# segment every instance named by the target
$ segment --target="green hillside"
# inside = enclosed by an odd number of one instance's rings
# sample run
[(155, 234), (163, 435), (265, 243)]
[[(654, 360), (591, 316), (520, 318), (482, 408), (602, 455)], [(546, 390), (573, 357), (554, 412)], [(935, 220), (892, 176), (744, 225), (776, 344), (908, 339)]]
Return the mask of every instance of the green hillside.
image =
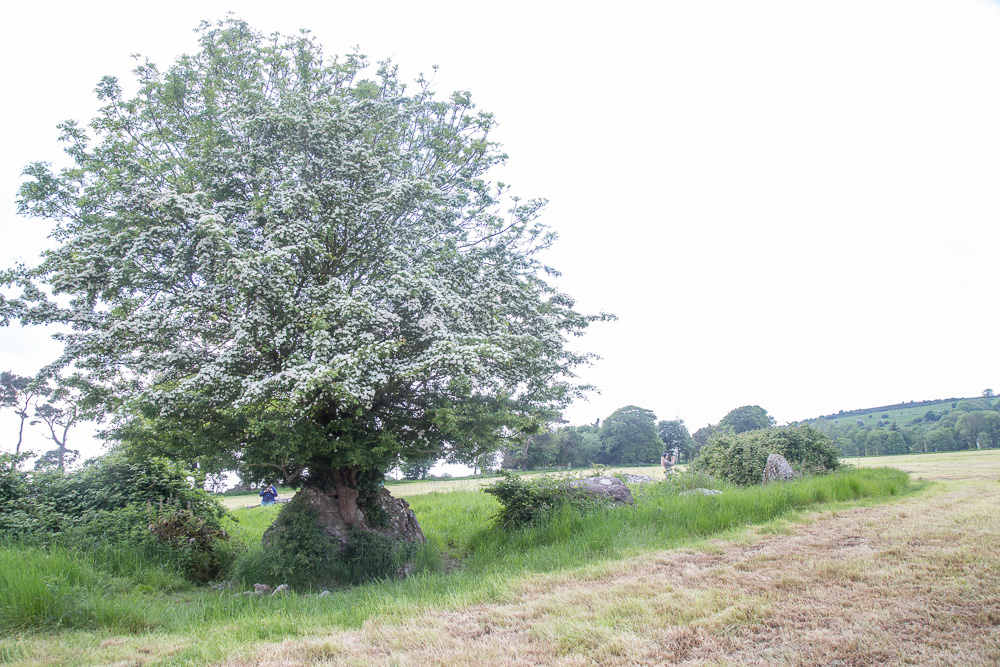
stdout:
[(865, 427), (876, 427), (880, 421), (896, 424), (901, 427), (923, 419), (928, 412), (944, 414), (956, 408), (961, 401), (969, 401), (976, 405), (976, 409), (990, 409), (995, 398), (988, 399), (981, 396), (974, 397), (939, 399), (928, 401), (912, 402), (845, 411), (805, 420), (799, 423), (808, 423), (821, 428), (825, 422), (840, 424), (854, 424), (860, 419)]

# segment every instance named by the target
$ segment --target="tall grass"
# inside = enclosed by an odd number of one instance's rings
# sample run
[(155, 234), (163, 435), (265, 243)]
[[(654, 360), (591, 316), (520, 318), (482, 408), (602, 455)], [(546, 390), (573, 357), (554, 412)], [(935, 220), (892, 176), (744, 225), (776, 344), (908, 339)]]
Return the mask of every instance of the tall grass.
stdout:
[[(869, 468), (777, 485), (743, 489), (727, 488), (721, 496), (679, 495), (665, 483), (634, 488), (636, 504), (583, 515), (566, 509), (541, 525), (505, 532), (489, 526), (488, 518), (497, 508), (496, 499), (481, 492), (430, 493), (409, 500), (431, 544), (422, 558), (423, 573), (402, 581), (388, 580), (333, 591), (330, 596), (297, 595), (261, 598), (190, 586), (168, 568), (159, 570), (137, 550), (131, 553), (127, 548), (74, 550), (58, 546), (42, 548), (14, 542), (0, 543), (0, 635), (19, 631), (76, 628), (131, 634), (154, 629), (163, 632), (196, 632), (215, 641), (211, 649), (203, 642), (191, 644), (171, 657), (178, 662), (202, 663), (223, 646), (295, 636), (320, 627), (357, 627), (373, 616), (401, 618), (425, 607), (456, 608), (469, 604), (512, 598), (521, 575), (572, 567), (679, 545), (749, 524), (762, 523), (818, 503), (864, 499), (885, 499), (910, 490), (908, 475), (897, 470)], [(230, 546), (240, 557), (260, 548), (260, 537), (278, 508), (258, 508), (236, 512), (240, 522), (227, 527), (233, 536)], [(0, 639), (0, 653), (11, 648)], [(450, 571), (459, 560), (462, 566)]]
[(507, 571), (523, 570), (536, 572), (578, 566), (595, 560), (628, 556), (650, 550), (667, 548), (748, 525), (760, 524), (819, 503), (893, 497), (910, 489), (909, 475), (899, 470), (883, 468), (845, 471), (837, 474), (766, 486), (744, 487), (715, 486), (725, 491), (721, 495), (681, 494), (669, 484), (654, 484), (634, 487), (635, 505), (624, 505), (593, 513), (579, 513), (566, 506), (544, 523), (519, 530), (477, 530), (468, 542), (467, 569), (489, 571), (499, 567)]
[(130, 594), (130, 583), (101, 572), (79, 554), (60, 547), (47, 549), (29, 548), (0, 549), (0, 629), (11, 631), (44, 628), (105, 628), (127, 632), (134, 632), (147, 629), (155, 624), (148, 617), (148, 606), (142, 599)]

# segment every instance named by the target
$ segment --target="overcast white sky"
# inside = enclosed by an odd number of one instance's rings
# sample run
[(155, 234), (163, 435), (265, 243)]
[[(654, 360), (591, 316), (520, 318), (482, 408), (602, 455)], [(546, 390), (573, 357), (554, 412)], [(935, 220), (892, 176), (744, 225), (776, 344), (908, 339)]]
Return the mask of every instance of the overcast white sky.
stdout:
[[(561, 235), (547, 261), (564, 273), (559, 285), (586, 311), (608, 310), (620, 321), (594, 326), (581, 345), (604, 358), (582, 376), (603, 391), (568, 411), (570, 423), (592, 422), (629, 403), (652, 409), (662, 419), (681, 417), (693, 431), (743, 404), (761, 404), (781, 423), (845, 409), (927, 398), (977, 395), (988, 386), (1000, 391), (996, 284), (1000, 224), (1000, 2), (983, 0), (695, 0), (652, 2), (324, 2), (288, 0), (281, 2), (35, 2), (5, 5), (0, 16), (0, 80), (6, 93), (0, 126), (0, 267), (35, 259), (46, 243), (47, 224), (16, 216), (15, 196), (22, 168), (33, 160), (61, 161), (55, 125), (66, 118), (88, 121), (97, 110), (93, 87), (106, 73), (128, 79), (137, 52), (164, 66), (196, 46), (192, 27), (232, 10), (262, 32), (312, 30), (332, 55), (356, 46), (375, 60), (390, 56), (412, 75), (438, 64), (437, 90), (469, 89), (481, 108), (495, 113), (510, 161), (502, 176), (520, 196), (550, 198), (544, 220)], [(47, 332), (0, 328), (0, 369), (30, 375), (58, 351)], [(87, 429), (79, 429), (69, 443), (95, 454)], [(4, 451), (17, 429), (9, 414), (0, 423)], [(29, 444), (42, 450), (39, 430)]]

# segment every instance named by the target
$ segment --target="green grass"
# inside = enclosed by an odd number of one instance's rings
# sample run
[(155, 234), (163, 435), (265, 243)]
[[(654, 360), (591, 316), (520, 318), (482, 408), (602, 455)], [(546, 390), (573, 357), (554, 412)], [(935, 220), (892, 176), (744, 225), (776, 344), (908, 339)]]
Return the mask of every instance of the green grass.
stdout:
[(925, 453), (914, 453), (874, 457), (842, 457), (842, 460), (863, 468), (887, 466), (903, 470), (915, 478), (939, 481), (950, 480), (996, 480), (1000, 469), (1000, 449), (986, 449)]
[[(192, 664), (216, 660), (238, 645), (305, 635), (325, 627), (356, 628), (370, 618), (406, 617), (427, 608), (454, 609), (481, 602), (507, 600), (516, 595), (518, 582), (530, 574), (573, 568), (695, 542), (749, 525), (790, 517), (796, 511), (836, 501), (879, 501), (911, 491), (907, 474), (892, 469), (861, 469), (784, 484), (744, 489), (727, 488), (722, 496), (679, 496), (665, 484), (635, 487), (636, 504), (583, 515), (566, 510), (541, 526), (501, 531), (488, 526), (488, 517), (497, 509), (495, 498), (481, 492), (427, 493), (409, 498), (435, 554), (440, 549), (445, 558), (425, 561), (423, 572), (404, 581), (384, 581), (336, 591), (323, 598), (311, 595), (259, 598), (177, 584), (176, 575), (163, 575), (162, 588), (149, 587), (150, 565), (134, 562), (138, 555), (87, 554), (59, 548), (42, 549), (9, 542), (0, 546), (0, 632), (15, 635), (0, 642), (0, 659), (25, 657), (27, 633), (45, 633), (35, 641), (54, 662), (73, 662), (90, 653), (79, 647), (107, 636), (144, 636), (170, 644), (169, 637), (189, 637), (169, 653), (169, 664)], [(238, 523), (231, 525), (231, 550), (259, 550), (260, 537), (279, 508), (237, 509)], [(458, 562), (462, 565), (450, 573), (444, 565)]]

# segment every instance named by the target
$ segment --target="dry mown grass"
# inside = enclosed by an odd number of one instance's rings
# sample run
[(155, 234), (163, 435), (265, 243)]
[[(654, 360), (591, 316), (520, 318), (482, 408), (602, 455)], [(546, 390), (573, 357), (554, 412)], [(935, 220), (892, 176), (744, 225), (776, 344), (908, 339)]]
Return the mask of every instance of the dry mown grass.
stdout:
[[(701, 550), (675, 550), (579, 572), (535, 577), (524, 583), (512, 599), (455, 612), (431, 612), (401, 623), (373, 621), (356, 631), (336, 631), (324, 636), (256, 647), (229, 665), (380, 664), (417, 665), (517, 664), (864, 665), (887, 664), (1000, 665), (1000, 487), (996, 465), (988, 475), (977, 467), (973, 476), (993, 479), (948, 483), (920, 496), (893, 504), (850, 509), (753, 531), (735, 542), (711, 541)], [(923, 475), (955, 479), (960, 462), (954, 468)]]

